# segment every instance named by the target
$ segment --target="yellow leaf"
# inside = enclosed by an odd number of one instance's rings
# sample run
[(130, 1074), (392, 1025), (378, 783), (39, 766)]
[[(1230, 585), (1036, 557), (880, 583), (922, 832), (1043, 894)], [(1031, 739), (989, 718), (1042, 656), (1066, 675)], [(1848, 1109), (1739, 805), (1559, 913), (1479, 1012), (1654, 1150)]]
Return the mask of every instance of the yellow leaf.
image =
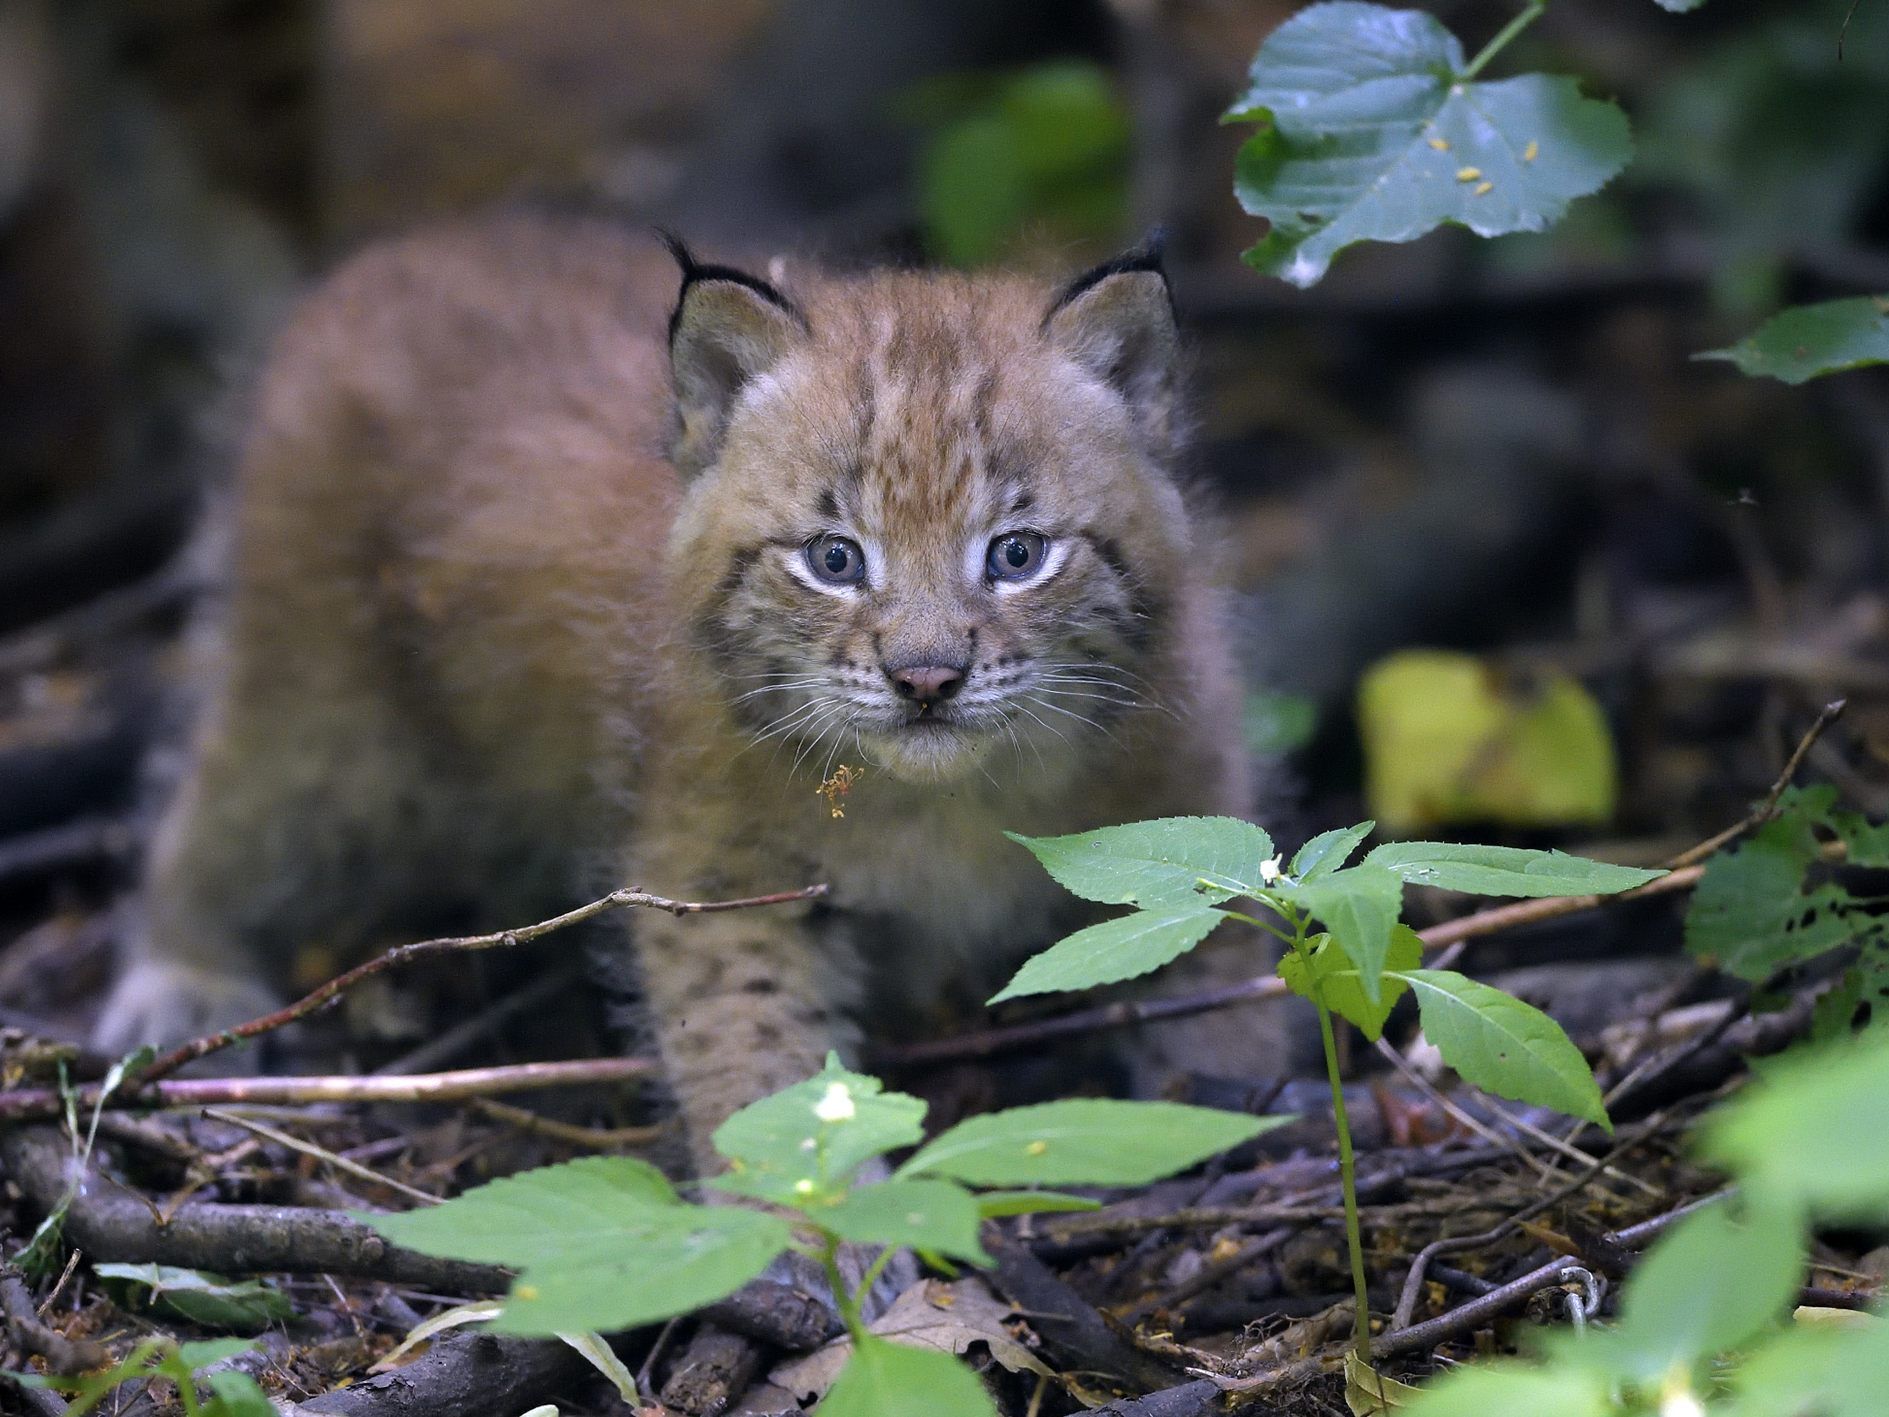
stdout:
[(1355, 1350), (1347, 1350), (1345, 1358), (1346, 1402), (1353, 1417), (1376, 1417), (1400, 1411), (1419, 1395), (1419, 1388), (1383, 1376), (1359, 1359)]
[(1614, 811), (1617, 765), (1610, 732), (1598, 704), (1576, 680), (1552, 670), (1524, 675), (1509, 673), (1471, 655), (1437, 651), (1405, 651), (1381, 660), (1364, 675), (1359, 694), (1359, 721), (1366, 763), (1366, 789), (1372, 815), (1393, 834), (1454, 823), (1492, 823), (1521, 827), (1606, 823)]

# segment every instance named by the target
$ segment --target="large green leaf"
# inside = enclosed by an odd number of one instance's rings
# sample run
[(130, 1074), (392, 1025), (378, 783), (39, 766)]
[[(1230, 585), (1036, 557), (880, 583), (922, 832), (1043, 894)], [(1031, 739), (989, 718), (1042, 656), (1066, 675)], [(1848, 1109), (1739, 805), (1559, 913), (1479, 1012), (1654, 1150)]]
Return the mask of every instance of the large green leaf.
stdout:
[(1889, 363), (1889, 294), (1835, 300), (1783, 310), (1736, 345), (1700, 354), (1697, 358), (1728, 360), (1749, 376), (1768, 376), (1795, 386), (1822, 375)]
[(1274, 223), (1271, 232), (1244, 255), (1254, 267), (1305, 287), (1321, 278), (1338, 252), (1357, 241), (1411, 241), (1446, 223), (1461, 224), (1484, 236), (1546, 229), (1573, 199), (1596, 191), (1622, 169), (1632, 152), (1626, 117), (1612, 104), (1583, 98), (1574, 79), (1532, 75), (1487, 83), (1459, 78), (1465, 62), (1460, 42), (1429, 14), (1343, 0), (1306, 7), (1274, 31), (1253, 61), (1249, 86), (1227, 118), (1260, 125), (1237, 159), (1236, 192), (1245, 209)]
[(888, 1181), (858, 1188), (836, 1205), (808, 1212), (817, 1223), (845, 1239), (861, 1243), (903, 1245), (987, 1265), (992, 1262), (979, 1243), (980, 1204), (963, 1186), (945, 1180), (911, 1179)]
[(965, 1120), (925, 1146), (899, 1170), (899, 1177), (929, 1174), (977, 1185), (1142, 1185), (1182, 1170), (1290, 1119), (1281, 1117), (1258, 1117), (1172, 1103), (1080, 1099), (1010, 1109)]
[(1794, 1301), (1804, 1277), (1803, 1227), (1788, 1208), (1756, 1207), (1741, 1223), (1722, 1202), (1683, 1220), (1659, 1240), (1635, 1268), (1623, 1293), (1618, 1324), (1602, 1340), (1609, 1370), (1643, 1381), (1656, 1380), (1670, 1371), (1737, 1348), (1781, 1318)]
[(1880, 1417), (1884, 1395), (1889, 1389), (1889, 1321), (1879, 1317), (1863, 1325), (1797, 1324), (1745, 1355), (1728, 1376), (1734, 1394), (1730, 1406), (1713, 1408), (1714, 1417), (1777, 1417), (1782, 1414), (1813, 1414), (1817, 1417)]
[(1554, 1019), (1515, 997), (1453, 971), (1417, 969), (1395, 973), (1417, 994), (1423, 1033), (1455, 1071), (1474, 1086), (1499, 1096), (1547, 1107), (1611, 1128), (1598, 1087), (1584, 1058)]
[(99, 1278), (129, 1282), (140, 1303), (208, 1327), (222, 1329), (256, 1329), (293, 1316), (293, 1306), (284, 1294), (256, 1280), (234, 1280), (201, 1271), (151, 1263), (103, 1263), (93, 1266)]
[(1252, 892), (1259, 884), (1259, 865), (1274, 854), (1271, 838), (1258, 826), (1229, 817), (1183, 817), (1150, 820), (1059, 837), (1031, 838), (1009, 833), (1010, 838), (1028, 848), (1059, 883), (1083, 899), (1113, 904), (1135, 904), (1150, 908), (1222, 901)]
[(507, 1332), (542, 1335), (591, 1330), (612, 1331), (682, 1314), (726, 1295), (756, 1276), (788, 1245), (792, 1235), (784, 1220), (735, 1206), (706, 1207), (683, 1204), (655, 1169), (628, 1157), (594, 1157), (500, 1179), (434, 1208), (402, 1214), (366, 1214), (360, 1218), (393, 1242), (431, 1256), (510, 1266), (520, 1272), (495, 1327)]
[[(1310, 963), (1296, 952), (1288, 952), (1279, 964), (1279, 974), (1293, 992), (1323, 1005), (1358, 1027), (1372, 1041), (1380, 1037), (1391, 1010), (1409, 987), (1392, 972), (1385, 975), (1380, 998), (1374, 1002), (1365, 996), (1356, 968), (1328, 936), (1320, 935), (1310, 941)], [(1408, 926), (1395, 926), (1385, 967), (1390, 971), (1409, 970), (1420, 966), (1423, 948), (1421, 940)]]
[(861, 1342), (827, 1396), (816, 1410), (819, 1417), (900, 1417), (904, 1414), (923, 1414), (927, 1417), (997, 1417), (996, 1409), (978, 1379), (958, 1359), (940, 1351), (915, 1348), (868, 1336)]
[(1272, 890), (1321, 921), (1356, 968), (1365, 999), (1374, 1005), (1382, 1001), (1382, 977), (1392, 940), (1392, 931), (1401, 912), (1403, 883), (1393, 872), (1367, 859), (1359, 865), (1298, 883), (1279, 881)]
[(1560, 852), (1507, 847), (1428, 842), (1394, 842), (1372, 849), (1364, 862), (1381, 865), (1409, 883), (1474, 894), (1495, 896), (1536, 897), (1616, 893), (1641, 886), (1667, 873), (1661, 870), (1639, 869), (1590, 860)]
[(1082, 929), (1028, 960), (1006, 986), (988, 1002), (993, 1004), (1020, 996), (1090, 988), (1145, 975), (1192, 949), (1226, 917), (1197, 898), (1193, 901), (1143, 910)]
[(1838, 1047), (1801, 1051), (1774, 1063), (1760, 1079), (1710, 1117), (1703, 1130), (1702, 1151), (1705, 1158), (1736, 1172), (1747, 1195), (1807, 1208), (1821, 1217), (1879, 1224), (1889, 1221), (1889, 1038), (1873, 1030), (1861, 1040)]
[(732, 1161), (731, 1170), (711, 1183), (718, 1189), (792, 1205), (839, 1193), (854, 1170), (867, 1159), (922, 1140), (926, 1104), (918, 1098), (885, 1090), (878, 1079), (846, 1070), (832, 1054), (821, 1073), (741, 1109), (718, 1128), (712, 1140), (717, 1150)]
[(1746, 980), (1761, 981), (1781, 966), (1813, 958), (1849, 940), (1858, 928), (1845, 909), (1847, 894), (1829, 884), (1806, 887), (1806, 875), (1821, 853), (1812, 824), (1827, 821), (1834, 793), (1794, 794), (1777, 818), (1767, 823), (1735, 850), (1711, 859), (1689, 906), (1684, 930), (1689, 951)]

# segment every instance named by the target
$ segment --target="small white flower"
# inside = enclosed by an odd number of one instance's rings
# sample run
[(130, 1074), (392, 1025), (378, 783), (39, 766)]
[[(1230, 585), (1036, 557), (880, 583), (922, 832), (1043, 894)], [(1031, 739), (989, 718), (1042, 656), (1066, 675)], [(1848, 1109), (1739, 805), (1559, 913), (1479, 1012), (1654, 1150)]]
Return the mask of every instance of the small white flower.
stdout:
[(829, 1084), (825, 1093), (813, 1110), (819, 1120), (829, 1123), (837, 1123), (853, 1119), (856, 1114), (856, 1106), (848, 1087), (843, 1082), (834, 1082)]
[(1706, 1409), (1691, 1387), (1689, 1373), (1681, 1366), (1675, 1368), (1662, 1385), (1660, 1400), (1659, 1417), (1706, 1417)]
[(1266, 885), (1272, 885), (1283, 875), (1282, 860), (1282, 855), (1276, 855), (1271, 858), (1262, 862), (1259, 869), (1262, 883)]
[(812, 1195), (816, 1189), (816, 1184), (810, 1179), (804, 1178), (795, 1182), (793, 1189), (797, 1195), (806, 1196)]

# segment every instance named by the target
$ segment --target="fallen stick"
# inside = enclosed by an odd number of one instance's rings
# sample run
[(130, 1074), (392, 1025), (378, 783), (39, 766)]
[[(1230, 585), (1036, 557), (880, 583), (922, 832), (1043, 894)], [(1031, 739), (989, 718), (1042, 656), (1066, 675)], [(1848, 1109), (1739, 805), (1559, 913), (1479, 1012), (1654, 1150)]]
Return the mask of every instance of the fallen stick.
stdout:
[[(655, 1063), (635, 1057), (529, 1063), (419, 1075), (250, 1077), (173, 1079), (130, 1085), (101, 1098), (102, 1083), (87, 1083), (72, 1090), (78, 1111), (170, 1108), (224, 1105), (296, 1105), (318, 1103), (427, 1103), (464, 1100), (564, 1086), (610, 1084), (642, 1078), (655, 1070)], [(63, 1113), (64, 1097), (54, 1088), (32, 1088), (0, 1093), (0, 1124), (55, 1118)]]

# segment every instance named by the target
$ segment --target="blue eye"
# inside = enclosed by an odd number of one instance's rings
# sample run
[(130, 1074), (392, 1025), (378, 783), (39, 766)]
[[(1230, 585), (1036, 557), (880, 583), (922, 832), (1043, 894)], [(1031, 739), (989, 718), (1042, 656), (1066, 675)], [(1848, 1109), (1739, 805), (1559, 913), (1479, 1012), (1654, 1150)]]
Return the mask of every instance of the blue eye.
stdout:
[(844, 537), (830, 535), (820, 537), (809, 544), (805, 554), (810, 569), (819, 580), (833, 585), (853, 585), (863, 580), (865, 569), (864, 555), (858, 544)]
[(1041, 569), (1046, 547), (1045, 537), (1037, 533), (1020, 531), (1002, 534), (991, 541), (987, 556), (987, 574), (993, 580), (1019, 581), (1029, 579)]

